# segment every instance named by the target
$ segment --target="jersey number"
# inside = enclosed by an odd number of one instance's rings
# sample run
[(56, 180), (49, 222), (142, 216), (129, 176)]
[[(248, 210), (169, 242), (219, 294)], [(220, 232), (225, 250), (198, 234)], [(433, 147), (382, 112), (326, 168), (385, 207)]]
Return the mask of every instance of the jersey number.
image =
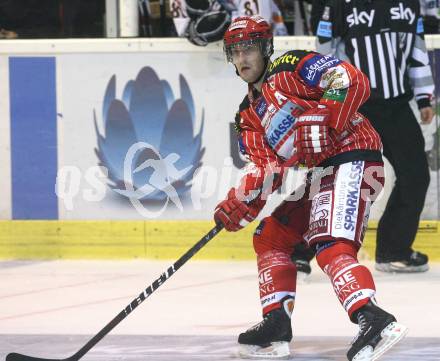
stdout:
[(181, 9), (181, 1), (179, 0), (173, 0), (171, 4), (171, 14), (172, 18), (180, 18), (184, 17), (184, 16)]
[[(245, 11), (244, 11), (246, 16), (251, 16), (257, 14), (259, 14), (259, 9), (258, 0), (253, 0), (251, 1), (246, 1), (244, 4)], [(253, 4), (251, 4), (252, 2), (255, 6), (256, 11), (255, 13), (251, 6)]]

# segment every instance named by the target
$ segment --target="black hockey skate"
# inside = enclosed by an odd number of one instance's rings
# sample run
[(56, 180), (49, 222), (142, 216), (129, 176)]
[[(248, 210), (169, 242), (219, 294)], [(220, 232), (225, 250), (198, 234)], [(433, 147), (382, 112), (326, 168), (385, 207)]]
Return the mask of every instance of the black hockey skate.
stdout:
[(264, 317), (262, 321), (239, 335), (238, 342), (240, 345), (239, 356), (243, 358), (254, 359), (286, 359), (290, 358), (289, 342), (292, 340), (291, 314), (293, 309), (294, 301), (293, 297), (287, 296), (281, 301), (282, 307), (269, 312)]
[(375, 268), (379, 271), (383, 272), (398, 273), (410, 273), (425, 272), (429, 270), (428, 259), (428, 255), (416, 251), (412, 251), (412, 253), (405, 259), (387, 261), (377, 257)]
[(395, 317), (388, 313), (369, 301), (368, 303), (353, 314), (352, 321), (359, 324), (360, 329), (358, 334), (352, 342), (352, 346), (347, 353), (348, 360), (353, 361), (371, 361), (376, 360), (405, 336), (408, 330), (406, 326), (397, 323)]

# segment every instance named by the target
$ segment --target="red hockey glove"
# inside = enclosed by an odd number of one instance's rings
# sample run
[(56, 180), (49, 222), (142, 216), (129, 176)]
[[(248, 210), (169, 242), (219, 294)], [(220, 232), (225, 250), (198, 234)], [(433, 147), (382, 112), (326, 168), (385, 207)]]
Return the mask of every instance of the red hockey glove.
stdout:
[(216, 206), (214, 214), (214, 219), (216, 223), (222, 223), (227, 231), (235, 232), (243, 228), (255, 219), (265, 204), (265, 201), (260, 199), (252, 201), (249, 205), (239, 200), (236, 196), (236, 192), (233, 187), (228, 193), (227, 199), (221, 202)]
[(312, 167), (320, 163), (324, 158), (326, 154), (331, 148), (330, 129), (328, 125), (330, 118), (330, 112), (326, 107), (310, 109), (299, 116), (294, 125), (294, 145), (299, 163), (304, 164), (308, 167)]

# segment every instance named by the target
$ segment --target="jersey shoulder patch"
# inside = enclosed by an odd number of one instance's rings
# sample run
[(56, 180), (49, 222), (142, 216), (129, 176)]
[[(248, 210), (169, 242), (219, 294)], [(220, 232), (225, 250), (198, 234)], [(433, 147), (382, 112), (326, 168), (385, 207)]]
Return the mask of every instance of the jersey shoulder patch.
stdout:
[(293, 50), (285, 53), (279, 57), (276, 58), (269, 66), (267, 77), (269, 77), (277, 73), (285, 71), (291, 71), (291, 72), (295, 71), (298, 65), (302, 59), (313, 52), (304, 50)]
[(320, 81), (322, 76), (328, 69), (336, 66), (340, 64), (342, 61), (330, 55), (324, 55), (317, 53), (309, 58), (301, 65), (301, 69), (299, 69), (299, 73), (301, 77), (307, 85), (312, 87), (316, 87)]

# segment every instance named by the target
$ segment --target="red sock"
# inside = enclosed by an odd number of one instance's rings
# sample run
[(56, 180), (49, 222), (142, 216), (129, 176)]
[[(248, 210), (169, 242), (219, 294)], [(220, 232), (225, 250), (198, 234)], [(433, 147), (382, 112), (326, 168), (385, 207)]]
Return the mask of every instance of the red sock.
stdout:
[(295, 298), (296, 288), (296, 267), (292, 262), (288, 254), (278, 251), (268, 251), (263, 254), (258, 256), (257, 261), (258, 265), (259, 279), (260, 298), (263, 310), (263, 315), (274, 309), (281, 308), (281, 303), (280, 302), (284, 297), (289, 296)]
[(375, 291), (374, 281), (370, 271), (364, 266), (358, 263), (356, 256), (356, 251), (349, 245), (342, 243), (338, 243), (320, 252), (316, 257), (319, 265), (330, 278), (336, 294), (340, 302), (351, 317), (352, 313), (369, 302), (370, 298), (374, 297)]

